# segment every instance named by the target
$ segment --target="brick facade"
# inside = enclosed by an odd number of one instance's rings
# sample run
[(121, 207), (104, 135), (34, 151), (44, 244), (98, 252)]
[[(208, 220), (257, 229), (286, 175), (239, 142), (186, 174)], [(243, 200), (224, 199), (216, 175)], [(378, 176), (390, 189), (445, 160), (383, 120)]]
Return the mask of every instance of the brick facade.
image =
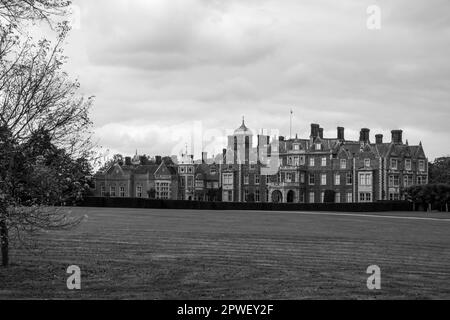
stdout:
[[(268, 136), (258, 135), (258, 146), (253, 149), (250, 142), (239, 146), (239, 142), (252, 141), (252, 133), (243, 123), (228, 140), (229, 143), (224, 156), (225, 163), (221, 172), (223, 184), (223, 201), (299, 202), (324, 202), (326, 193), (334, 194), (334, 202), (371, 202), (379, 200), (394, 200), (403, 199), (403, 192), (405, 188), (414, 184), (426, 184), (428, 179), (427, 159), (421, 144), (412, 146), (402, 142), (402, 130), (393, 130), (391, 142), (383, 142), (381, 135), (376, 135), (376, 141), (372, 143), (370, 139), (370, 130), (366, 128), (361, 129), (359, 141), (345, 140), (345, 128), (337, 127), (337, 138), (323, 138), (323, 129), (317, 124), (312, 124), (310, 139), (287, 139), (283, 137), (270, 141)], [(260, 157), (263, 152), (267, 157)], [(256, 185), (255, 180), (260, 181)]]
[(203, 157), (201, 163), (195, 163), (191, 155), (184, 154), (179, 164), (167, 163), (157, 156), (157, 162), (147, 163), (136, 154), (133, 160), (114, 164), (104, 172), (96, 173), (95, 196), (159, 198), (177, 200), (184, 200), (250, 202), (289, 202), (312, 203), (323, 202), (332, 195), (334, 202), (371, 202), (379, 200), (398, 200), (404, 198), (403, 192), (406, 187), (417, 184), (426, 184), (428, 180), (428, 162), (421, 143), (413, 146), (403, 142), (403, 132), (399, 130), (392, 130), (391, 142), (383, 142), (383, 136), (379, 134), (375, 135), (375, 142), (370, 142), (370, 130), (366, 128), (361, 129), (359, 141), (345, 140), (345, 128), (338, 127), (336, 138), (327, 138), (323, 136), (323, 129), (317, 124), (311, 124), (311, 133), (308, 139), (279, 137), (275, 139), (263, 134), (257, 136), (257, 145), (253, 148), (253, 134), (243, 123), (228, 139), (228, 144), (220, 161), (207, 164)]

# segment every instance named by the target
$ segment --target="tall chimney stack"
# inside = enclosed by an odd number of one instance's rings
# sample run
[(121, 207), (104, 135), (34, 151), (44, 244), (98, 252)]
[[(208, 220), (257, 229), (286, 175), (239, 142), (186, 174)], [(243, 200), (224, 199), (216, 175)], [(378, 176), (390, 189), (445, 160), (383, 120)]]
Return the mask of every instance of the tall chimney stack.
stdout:
[(323, 139), (323, 135), (324, 129), (323, 128), (319, 128), (319, 136), (322, 140)]
[(202, 152), (202, 162), (203, 164), (207, 162), (207, 152)]
[(370, 129), (366, 128), (362, 128), (360, 132), (360, 142), (367, 143), (369, 143), (369, 139)]
[(222, 153), (222, 158), (223, 164), (226, 164), (226, 157), (227, 149), (225, 148), (223, 148)]
[(383, 135), (381, 134), (376, 134), (375, 136), (376, 140), (376, 144), (382, 144), (383, 142)]
[(402, 130), (393, 130), (391, 131), (392, 137), (392, 143), (397, 144), (402, 144)]
[(311, 133), (310, 137), (314, 139), (318, 137), (319, 133), (319, 128), (320, 128), (319, 124), (311, 124)]
[(337, 139), (342, 141), (345, 140), (344, 135), (344, 129), (345, 131), (344, 127), (337, 127)]

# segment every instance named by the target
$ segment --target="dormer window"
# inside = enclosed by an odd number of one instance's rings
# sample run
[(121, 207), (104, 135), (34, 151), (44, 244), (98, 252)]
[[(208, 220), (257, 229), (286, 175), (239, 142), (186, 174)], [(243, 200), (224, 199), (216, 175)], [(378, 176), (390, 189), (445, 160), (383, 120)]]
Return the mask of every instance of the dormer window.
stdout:
[(370, 159), (364, 159), (364, 166), (366, 167), (370, 167)]
[(315, 146), (315, 150), (321, 150), (322, 148), (321, 149), (322, 145), (320, 143), (316, 143)]
[(425, 161), (423, 160), (419, 160), (419, 171), (425, 171)]
[(411, 159), (405, 159), (405, 170), (410, 171), (411, 171)]
[(300, 148), (298, 144), (294, 144), (294, 150), (299, 150)]
[(397, 159), (391, 159), (390, 162), (390, 168), (396, 170), (398, 165), (398, 163)]

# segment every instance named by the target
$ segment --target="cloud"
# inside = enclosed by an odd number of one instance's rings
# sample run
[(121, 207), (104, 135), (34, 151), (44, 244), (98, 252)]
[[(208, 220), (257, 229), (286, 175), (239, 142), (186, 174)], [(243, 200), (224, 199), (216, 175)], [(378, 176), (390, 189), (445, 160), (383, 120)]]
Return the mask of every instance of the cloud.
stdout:
[[(158, 70), (186, 68), (201, 64), (220, 64), (239, 65), (251, 63), (267, 55), (276, 48), (276, 38), (268, 41), (271, 26), (273, 22), (270, 16), (260, 12), (256, 12), (236, 3), (220, 6), (201, 1), (186, 0), (180, 1), (141, 1), (97, 1), (86, 10), (85, 28), (100, 31), (91, 33), (87, 43), (89, 56), (94, 63), (104, 65), (122, 65), (131, 68)], [(99, 11), (103, 11), (102, 19), (97, 19)]]
[(390, 137), (390, 129), (403, 128), (411, 144), (422, 141), (431, 159), (449, 151), (439, 150), (449, 137), (450, 66), (447, 59), (450, 54), (449, 1), (436, 0), (431, 3), (419, 1), (376, 1), (381, 9), (381, 30), (371, 31), (366, 28), (367, 6), (373, 2), (354, 0), (343, 3), (330, 0), (301, 1), (211, 0), (132, 0), (78, 0), (81, 15), (80, 28), (72, 31), (67, 50), (70, 57), (69, 71), (80, 79), (83, 92), (97, 96), (92, 115), (100, 142), (126, 154), (140, 148), (151, 154), (168, 154), (182, 142), (167, 139), (167, 128), (190, 128), (184, 124), (200, 120), (205, 130), (224, 129), (239, 127), (242, 114), (253, 128), (279, 129), (285, 136), (289, 131), (289, 109), (294, 108), (294, 129), (303, 136), (308, 136), (310, 122), (319, 122), (329, 134), (335, 134), (335, 127), (339, 125), (348, 128), (349, 138), (356, 138), (360, 127), (372, 127), (372, 134), (379, 131)]

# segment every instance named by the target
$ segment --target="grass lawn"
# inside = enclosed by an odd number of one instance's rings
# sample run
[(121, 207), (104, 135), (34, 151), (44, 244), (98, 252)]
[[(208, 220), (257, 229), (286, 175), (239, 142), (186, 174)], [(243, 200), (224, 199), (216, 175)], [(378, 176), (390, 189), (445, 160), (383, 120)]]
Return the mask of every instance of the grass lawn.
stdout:
[[(450, 214), (402, 213), (346, 214), (295, 212), (212, 211), (101, 208), (71, 208), (73, 214), (87, 214), (88, 220), (74, 230), (67, 232), (53, 232), (41, 235), (37, 239), (40, 250), (12, 249), (10, 268), (0, 268), (0, 299), (33, 298), (60, 298), (179, 299), (303, 299), (318, 298), (329, 299), (344, 298), (357, 299), (450, 298)], [(70, 264), (81, 267), (82, 289), (71, 291), (66, 288), (67, 268)], [(367, 290), (367, 266), (375, 264), (381, 268), (381, 290)]]

